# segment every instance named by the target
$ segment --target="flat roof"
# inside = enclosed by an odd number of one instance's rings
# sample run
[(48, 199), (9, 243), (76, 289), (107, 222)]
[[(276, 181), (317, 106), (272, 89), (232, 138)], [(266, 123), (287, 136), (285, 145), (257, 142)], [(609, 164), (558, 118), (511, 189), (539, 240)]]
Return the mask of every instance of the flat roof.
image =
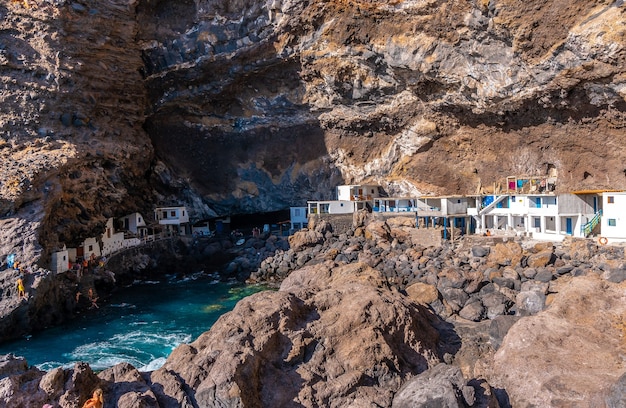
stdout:
[(624, 192), (624, 190), (620, 190), (600, 189), (590, 189), (586, 190), (581, 190), (569, 192), (572, 194), (600, 194), (606, 192), (616, 193), (619, 192)]

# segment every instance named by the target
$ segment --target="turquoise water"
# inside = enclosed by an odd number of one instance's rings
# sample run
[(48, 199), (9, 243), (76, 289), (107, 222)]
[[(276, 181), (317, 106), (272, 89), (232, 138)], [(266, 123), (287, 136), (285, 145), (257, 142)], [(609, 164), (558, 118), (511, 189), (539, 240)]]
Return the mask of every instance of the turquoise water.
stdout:
[(0, 354), (12, 353), (26, 358), (28, 363), (46, 371), (59, 366), (72, 367), (75, 362), (82, 361), (89, 363), (93, 370), (101, 370), (122, 362), (128, 362), (141, 371), (149, 371), (159, 368), (174, 348), (182, 343), (189, 343), (211, 327), (220, 316), (234, 307), (237, 301), (246, 296), (264, 289), (260, 286), (222, 283), (213, 278), (199, 275), (180, 281), (154, 282), (143, 282), (118, 290), (97, 309), (90, 310), (71, 322), (36, 334), (29, 338), (0, 346)]

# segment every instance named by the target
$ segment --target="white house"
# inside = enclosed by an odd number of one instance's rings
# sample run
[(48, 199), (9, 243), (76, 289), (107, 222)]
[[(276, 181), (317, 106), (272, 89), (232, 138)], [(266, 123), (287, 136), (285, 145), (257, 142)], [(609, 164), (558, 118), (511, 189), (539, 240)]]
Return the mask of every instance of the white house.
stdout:
[(379, 186), (375, 185), (341, 185), (337, 187), (337, 201), (371, 201), (375, 198), (379, 197)]
[(347, 214), (356, 212), (362, 209), (366, 209), (368, 205), (368, 201), (344, 201), (346, 200), (339, 201), (336, 200), (332, 201), (311, 201), (307, 202), (308, 208), (308, 214)]
[(176, 206), (174, 207), (159, 207), (154, 210), (155, 218), (159, 224), (165, 226), (166, 230), (182, 235), (186, 235), (186, 228), (189, 223), (189, 215), (185, 206)]
[(602, 206), (601, 229), (601, 237), (607, 240), (602, 243), (611, 242), (626, 242), (626, 192), (604, 192), (602, 195)]
[(594, 217), (599, 210), (598, 205), (597, 194), (562, 194), (558, 195), (548, 194), (514, 195), (504, 194), (503, 195), (483, 197), (481, 205), (474, 208), (468, 208), (468, 214), (472, 215), (477, 224), (477, 230), (480, 234), (489, 230), (491, 233), (506, 232), (526, 235), (538, 239), (560, 241), (566, 236), (585, 237), (588, 233), (587, 225)]
[[(106, 226), (105, 231), (102, 235), (101, 239), (102, 245), (102, 251), (101, 255), (105, 255), (105, 256), (120, 250), (125, 247), (124, 242), (124, 232), (116, 232), (114, 227), (114, 223), (113, 218), (108, 218)], [(95, 254), (98, 256), (100, 254)]]
[(308, 214), (347, 214), (356, 212), (362, 209), (371, 209), (375, 198), (379, 197), (379, 186), (375, 185), (341, 185), (336, 188), (337, 200), (315, 201), (307, 201), (307, 208)]
[(290, 226), (291, 230), (297, 231), (303, 228), (306, 228), (308, 224), (308, 216), (307, 207), (290, 207)]
[(93, 254), (97, 257), (101, 256), (101, 251), (100, 246), (96, 238), (93, 237), (85, 239), (77, 248), (67, 248), (68, 256), (71, 261), (76, 262), (78, 258), (89, 258)]
[(127, 231), (131, 232), (135, 234), (139, 237), (147, 236), (148, 232), (147, 225), (143, 217), (140, 213), (136, 212), (135, 213), (119, 218), (118, 221), (123, 225), (123, 229)]
[(64, 247), (61, 251), (53, 252), (51, 255), (51, 265), (50, 270), (55, 273), (61, 273), (67, 271), (69, 268), (69, 254), (67, 248)]

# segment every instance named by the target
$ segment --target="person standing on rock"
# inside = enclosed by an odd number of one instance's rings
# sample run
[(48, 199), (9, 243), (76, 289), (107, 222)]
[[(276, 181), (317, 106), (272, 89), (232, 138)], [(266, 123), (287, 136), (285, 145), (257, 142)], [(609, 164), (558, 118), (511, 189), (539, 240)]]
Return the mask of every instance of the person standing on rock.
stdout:
[(26, 299), (25, 289), (23, 281), (21, 277), (18, 277), (16, 284), (17, 284), (18, 295), (18, 299), (21, 300)]
[(84, 404), (82, 408), (102, 408), (104, 404), (103, 396), (103, 392), (102, 389), (98, 388), (93, 392), (92, 398), (88, 399)]
[(89, 299), (91, 302), (90, 310), (91, 309), (95, 307), (95, 308), (99, 308), (99, 307), (96, 302), (99, 298), (95, 296), (95, 294), (92, 288), (89, 288), (88, 295)]

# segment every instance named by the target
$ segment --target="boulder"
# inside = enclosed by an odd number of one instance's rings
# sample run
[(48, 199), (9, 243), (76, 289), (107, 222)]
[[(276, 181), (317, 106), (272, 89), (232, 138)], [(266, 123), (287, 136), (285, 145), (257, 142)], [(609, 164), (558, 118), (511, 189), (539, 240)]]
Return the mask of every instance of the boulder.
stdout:
[(389, 227), (386, 222), (382, 221), (373, 221), (368, 224), (365, 228), (365, 238), (378, 241), (391, 241), (391, 231)]
[(448, 287), (440, 289), (442, 296), (447, 303), (451, 308), (453, 312), (457, 312), (462, 309), (469, 298), (469, 296), (466, 292), (461, 289)]
[(26, 360), (21, 357), (17, 357), (12, 354), (8, 354), (0, 356), (0, 378), (3, 378), (12, 375), (20, 374), (28, 370), (28, 364)]
[(157, 391), (157, 401), (171, 401), (171, 405), (184, 406), (191, 400), (193, 406), (362, 406), (390, 406), (393, 396), (408, 375), (425, 371), (439, 361), (437, 347), (440, 337), (431, 324), (432, 317), (428, 311), (388, 288), (385, 278), (377, 271), (363, 264), (351, 264), (335, 268), (329, 262), (296, 270), (285, 279), (278, 292), (262, 292), (241, 300), (233, 311), (222, 316), (211, 329), (191, 344), (178, 347), (168, 359), (164, 366), (151, 375), (152, 388)]
[(436, 286), (420, 282), (417, 282), (407, 287), (406, 290), (408, 297), (412, 300), (417, 303), (426, 305), (433, 302), (439, 298), (439, 292), (436, 287)]
[(478, 246), (473, 246), (471, 249), (472, 256), (477, 257), (484, 257), (488, 256), (490, 252), (490, 248), (488, 247), (480, 246), (476, 245)]
[(592, 255), (592, 251), (591, 249), (593, 245), (591, 242), (585, 239), (577, 239), (568, 237), (563, 241), (564, 248), (567, 252), (571, 260), (572, 259), (583, 260), (590, 259)]
[(309, 230), (297, 231), (294, 235), (289, 237), (289, 244), (291, 248), (295, 251), (303, 247), (315, 246), (323, 241), (324, 237), (322, 233), (318, 231)]
[(474, 300), (476, 301), (468, 301), (462, 309), (458, 313), (461, 318), (472, 321), (480, 321), (483, 319), (485, 312), (485, 308), (479, 299)]
[(529, 268), (541, 268), (546, 266), (554, 260), (554, 254), (552, 250), (545, 250), (534, 254), (530, 255), (527, 260), (527, 264)]
[[(605, 281), (595, 275), (574, 278), (555, 296), (550, 308), (534, 316), (522, 318), (512, 326), (494, 357), (493, 372), (487, 380), (493, 387), (506, 389), (513, 407), (578, 407), (605, 406), (605, 402), (616, 397), (615, 390), (623, 389), (623, 376), (626, 371), (622, 357), (626, 352), (625, 333), (623, 317), (626, 313), (626, 303), (624, 299), (626, 284), (618, 284)], [(611, 406), (617, 407), (624, 402), (622, 393), (619, 403)]]
[(440, 288), (444, 287), (461, 288), (465, 285), (466, 279), (464, 275), (461, 271), (456, 268), (446, 268), (440, 272), (438, 276), (439, 278), (438, 285)]
[(516, 297), (516, 302), (518, 313), (519, 315), (524, 316), (533, 315), (538, 313), (544, 309), (546, 301), (545, 295), (539, 292), (535, 291), (523, 291), (518, 293)]
[(396, 395), (393, 400), (392, 407), (397, 408), (432, 407), (451, 408), (463, 408), (467, 406), (473, 406), (476, 400), (474, 388), (467, 385), (462, 373), (458, 367), (447, 365), (442, 363), (415, 377), (408, 381)]
[(506, 266), (510, 265), (514, 267), (520, 264), (522, 257), (522, 250), (521, 246), (517, 243), (513, 241), (511, 241), (504, 243), (498, 243), (490, 253), (488, 260), (495, 265)]

